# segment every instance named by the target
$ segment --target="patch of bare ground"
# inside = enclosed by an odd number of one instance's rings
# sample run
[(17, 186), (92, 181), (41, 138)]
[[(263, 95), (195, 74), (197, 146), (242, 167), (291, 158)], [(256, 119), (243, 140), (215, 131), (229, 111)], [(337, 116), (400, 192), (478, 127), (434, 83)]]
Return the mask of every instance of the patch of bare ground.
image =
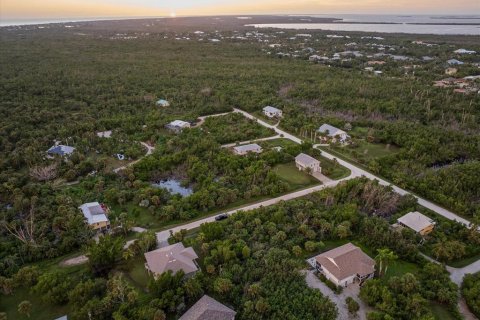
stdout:
[(287, 98), (289, 92), (294, 88), (294, 84), (290, 83), (286, 83), (286, 84), (281, 85), (278, 91), (278, 96), (283, 98)]

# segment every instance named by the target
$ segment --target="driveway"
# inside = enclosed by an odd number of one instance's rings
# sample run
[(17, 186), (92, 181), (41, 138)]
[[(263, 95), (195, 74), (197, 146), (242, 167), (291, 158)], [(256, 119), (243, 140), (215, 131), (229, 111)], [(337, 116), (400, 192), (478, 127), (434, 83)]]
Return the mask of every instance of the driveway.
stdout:
[(225, 148), (227, 148), (234, 147), (234, 146), (246, 144), (258, 142), (272, 140), (281, 138), (280, 137), (280, 135), (276, 135), (269, 137), (256, 139), (252, 140), (244, 141), (236, 143), (225, 144), (220, 147)]
[(450, 277), (453, 282), (460, 286), (463, 281), (464, 276), (467, 274), (473, 274), (479, 272), (480, 272), (480, 260), (477, 260), (477, 261), (473, 263), (462, 268), (453, 268), (455, 267), (446, 266), (447, 271), (451, 272), (450, 273)]
[(119, 167), (114, 169), (113, 171), (116, 173), (125, 169), (128, 167), (133, 165), (138, 162), (143, 158), (147, 156), (152, 154), (155, 149), (155, 147), (148, 144), (144, 142), (140, 142), (147, 150), (147, 151), (144, 156), (139, 158), (136, 160), (131, 162), (124, 166)]
[[(367, 306), (358, 296), (360, 288), (357, 284), (353, 284), (343, 289), (342, 293), (336, 294), (328, 287), (321, 281), (317, 278), (312, 270), (301, 270), (305, 275), (305, 279), (308, 286), (311, 288), (320, 290), (323, 295), (328, 297), (336, 306), (338, 310), (338, 315), (337, 319), (342, 320), (355, 319), (366, 320), (366, 312), (373, 310)], [(356, 316), (352, 316), (348, 311), (348, 309), (345, 300), (347, 297), (351, 297), (358, 302), (360, 308)]]

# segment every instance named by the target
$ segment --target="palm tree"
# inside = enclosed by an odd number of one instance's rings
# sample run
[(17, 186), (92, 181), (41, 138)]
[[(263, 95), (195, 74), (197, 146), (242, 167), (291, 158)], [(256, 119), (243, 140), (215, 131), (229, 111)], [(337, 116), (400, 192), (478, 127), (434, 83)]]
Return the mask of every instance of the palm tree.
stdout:
[(379, 275), (385, 275), (387, 271), (389, 263), (397, 259), (399, 257), (393, 253), (390, 249), (386, 248), (384, 249), (377, 249), (378, 254), (375, 258), (375, 260), (379, 262)]

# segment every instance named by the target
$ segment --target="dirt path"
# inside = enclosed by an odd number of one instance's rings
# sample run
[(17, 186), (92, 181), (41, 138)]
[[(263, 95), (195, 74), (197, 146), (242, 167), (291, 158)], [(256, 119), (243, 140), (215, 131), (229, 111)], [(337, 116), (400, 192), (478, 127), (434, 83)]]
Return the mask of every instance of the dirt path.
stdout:
[(114, 169), (113, 171), (116, 173), (125, 169), (130, 166), (134, 165), (134, 164), (139, 162), (140, 160), (149, 155), (152, 154), (155, 149), (155, 147), (148, 144), (144, 142), (140, 142), (147, 150), (146, 154), (142, 157), (141, 157), (136, 160), (129, 163), (125, 165)]

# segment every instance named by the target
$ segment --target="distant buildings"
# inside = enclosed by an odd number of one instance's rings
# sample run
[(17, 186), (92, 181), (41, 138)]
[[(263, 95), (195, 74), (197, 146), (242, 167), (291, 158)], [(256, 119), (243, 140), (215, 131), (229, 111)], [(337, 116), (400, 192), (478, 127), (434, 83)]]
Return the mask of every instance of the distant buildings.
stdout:
[(47, 150), (47, 154), (51, 156), (55, 155), (64, 156), (70, 156), (75, 150), (75, 148), (70, 146), (56, 144), (49, 149)]
[(452, 75), (456, 74), (458, 70), (456, 69), (458, 68), (454, 68), (450, 67), (446, 69), (445, 70), (445, 74), (450, 75)]
[(461, 65), (465, 64), (463, 62), (456, 59), (449, 59), (451, 60), (447, 60), (447, 64), (450, 65)]
[(337, 139), (341, 142), (345, 142), (349, 137), (347, 133), (344, 131), (328, 124), (324, 124), (316, 131), (322, 134), (326, 134), (328, 136), (332, 138)]
[(416, 212), (411, 212), (399, 218), (397, 221), (399, 225), (410, 228), (421, 235), (426, 235), (433, 231), (435, 224), (433, 220), (419, 212), (415, 211)]
[(190, 128), (190, 123), (185, 121), (179, 120), (175, 120), (164, 126), (168, 129), (177, 133), (182, 131), (185, 128)]
[(82, 204), (79, 208), (83, 214), (85, 218), (88, 225), (93, 229), (97, 231), (106, 231), (110, 229), (110, 224), (109, 220), (107, 216), (108, 212), (108, 208), (103, 204), (97, 202), (88, 203)]
[(144, 254), (146, 261), (145, 265), (146, 269), (156, 277), (167, 271), (172, 271), (174, 274), (181, 270), (188, 276), (194, 274), (199, 268), (195, 260), (198, 256), (192, 247), (185, 248), (182, 243), (175, 243), (175, 244), (164, 247), (148, 252)]
[(166, 107), (170, 106), (170, 103), (166, 100), (162, 99), (159, 99), (156, 103), (156, 105), (162, 107)]
[(276, 108), (271, 106), (267, 106), (263, 108), (263, 112), (266, 116), (270, 118), (277, 117), (279, 118), (282, 117), (283, 113), (282, 110)]
[(253, 143), (255, 144), (249, 144), (245, 145), (237, 146), (233, 148), (234, 153), (238, 155), (245, 155), (249, 153), (260, 153), (263, 151), (261, 146), (258, 146), (260, 145)]
[(345, 287), (353, 283), (361, 283), (367, 279), (374, 277), (375, 267), (375, 261), (367, 255), (358, 247), (350, 243), (344, 245), (323, 253), (315, 257), (315, 267), (317, 271), (325, 275), (325, 277), (331, 281), (336, 285)]
[(179, 318), (179, 320), (234, 320), (235, 318), (236, 312), (212, 298), (206, 295), (205, 295), (196, 302), (196, 303)]
[(99, 132), (96, 133), (98, 137), (105, 138), (110, 138), (112, 133), (112, 131), (111, 130)]
[(463, 49), (458, 49), (454, 51), (454, 53), (459, 54), (476, 54), (476, 51), (471, 50), (467, 50), (462, 48)]
[(320, 161), (306, 154), (302, 153), (301, 153), (295, 157), (295, 163), (297, 168), (301, 171), (309, 171), (310, 173), (321, 172)]

